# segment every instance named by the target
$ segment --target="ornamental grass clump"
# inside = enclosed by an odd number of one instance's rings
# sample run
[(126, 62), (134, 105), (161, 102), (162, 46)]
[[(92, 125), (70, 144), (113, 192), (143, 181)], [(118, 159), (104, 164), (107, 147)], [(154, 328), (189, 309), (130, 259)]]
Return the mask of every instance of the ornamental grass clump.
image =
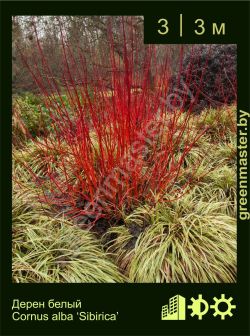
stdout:
[[(33, 138), (39, 156), (44, 164), (43, 175), (37, 176), (27, 164), (26, 166), (41, 189), (40, 200), (52, 206), (75, 220), (81, 226), (92, 227), (101, 218), (120, 218), (121, 211), (128, 213), (144, 203), (153, 205), (157, 202), (168, 202), (181, 196), (187, 189), (202, 159), (199, 155), (193, 164), (189, 177), (185, 173), (185, 159), (209, 127), (194, 127), (195, 118), (205, 118), (207, 113), (194, 117), (192, 110), (198, 95), (193, 96), (189, 89), (190, 82), (183, 83), (181, 76), (183, 72), (182, 66), (183, 48), (180, 53), (180, 74), (174, 95), (170, 90), (169, 81), (171, 72), (167, 48), (163, 57), (159, 57), (159, 47), (152, 45), (142, 46), (138, 36), (135, 32), (132, 17), (122, 17), (115, 33), (111, 18), (107, 25), (107, 44), (96, 51), (89, 40), (87, 55), (78, 47), (72, 47), (62, 23), (58, 36), (62, 49), (60, 62), (61, 66), (61, 78), (55, 78), (43, 49), (43, 44), (34, 24), (34, 30), (36, 45), (32, 54), (33, 63), (28, 62), (24, 52), (21, 52), (23, 60), (40, 90), (51, 121), (49, 132), (44, 130), (43, 138)], [(206, 70), (205, 65), (203, 71), (197, 74), (196, 81), (202, 86), (204, 74)], [(192, 57), (186, 71), (186, 78), (190, 78), (189, 73), (192, 68)], [(191, 98), (188, 110), (184, 110), (186, 100)], [(67, 95), (67, 106), (62, 98)], [(118, 29), (120, 38), (116, 38)], [(177, 183), (180, 178), (183, 183)]]
[[(35, 188), (29, 185), (28, 178), (25, 187), (15, 184), (13, 186), (12, 209), (12, 272), (13, 282), (18, 283), (58, 283), (69, 282), (74, 283), (78, 282), (91, 283), (112, 283), (125, 281), (125, 277), (120, 273), (118, 268), (112, 261), (96, 238), (89, 232), (81, 230), (73, 225), (74, 224), (62, 216), (54, 216), (48, 206), (46, 209), (38, 202)], [(17, 178), (21, 173), (21, 167), (17, 164), (14, 170), (14, 176)], [(22, 178), (24, 183), (27, 176)]]
[(119, 267), (128, 278), (130, 282), (143, 283), (173, 283), (194, 282), (198, 283), (215, 282), (232, 283), (236, 281), (236, 218), (226, 212), (230, 202), (225, 198), (219, 202), (210, 191), (208, 203), (207, 198), (209, 190), (202, 190), (197, 187), (188, 194), (170, 205), (165, 203), (152, 208), (145, 206), (139, 207), (124, 220), (127, 226), (111, 227), (104, 236), (104, 243), (106, 237), (108, 252), (112, 252)]

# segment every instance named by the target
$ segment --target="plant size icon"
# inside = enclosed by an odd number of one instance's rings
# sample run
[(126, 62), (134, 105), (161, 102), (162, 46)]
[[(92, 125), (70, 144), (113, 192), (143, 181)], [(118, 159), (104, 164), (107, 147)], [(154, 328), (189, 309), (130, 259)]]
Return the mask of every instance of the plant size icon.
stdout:
[(167, 305), (162, 306), (161, 316), (161, 320), (185, 320), (186, 318), (186, 299), (183, 297), (179, 295), (177, 295), (175, 296), (170, 298), (169, 300), (169, 304)]

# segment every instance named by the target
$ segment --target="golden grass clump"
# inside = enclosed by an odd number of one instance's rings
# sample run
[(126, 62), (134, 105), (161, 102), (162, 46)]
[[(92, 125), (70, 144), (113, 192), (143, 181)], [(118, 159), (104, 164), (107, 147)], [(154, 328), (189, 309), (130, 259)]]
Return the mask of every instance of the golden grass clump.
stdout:
[[(202, 283), (215, 282), (231, 283), (236, 281), (236, 219), (225, 214), (227, 203), (211, 199), (209, 203), (196, 194), (195, 189), (192, 193), (187, 195), (181, 199), (170, 205), (160, 204), (155, 208), (146, 211), (148, 220), (144, 230), (139, 229), (141, 222), (137, 223), (137, 218), (145, 217), (145, 207), (140, 208), (135, 211), (131, 230), (130, 223), (125, 227), (111, 228), (108, 233), (116, 236), (111, 245), (109, 244), (108, 251), (113, 253), (117, 263), (127, 276), (131, 282), (165, 282), (169, 283), (182, 282)], [(137, 235), (134, 228), (137, 224)]]
[(120, 282), (124, 282), (125, 278), (119, 271), (117, 266), (111, 261), (109, 257), (93, 234), (73, 226), (71, 222), (62, 217), (52, 216), (47, 208), (47, 215), (45, 209), (41, 209), (40, 203), (35, 201), (34, 192), (28, 193), (16, 187), (13, 193), (13, 200), (12, 247), (13, 257), (12, 266), (13, 282), (20, 283), (47, 283), (68, 282), (72, 283), (83, 282), (87, 283)]

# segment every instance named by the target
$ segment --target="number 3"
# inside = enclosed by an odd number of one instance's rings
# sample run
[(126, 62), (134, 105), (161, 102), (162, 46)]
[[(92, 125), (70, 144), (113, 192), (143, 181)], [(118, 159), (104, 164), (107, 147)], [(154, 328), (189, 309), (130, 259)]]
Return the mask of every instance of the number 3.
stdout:
[(197, 26), (201, 29), (201, 31), (195, 30), (195, 32), (197, 35), (201, 35), (204, 34), (205, 30), (204, 25), (204, 20), (200, 19), (197, 19), (195, 22), (195, 24), (201, 23)]
[(161, 31), (160, 29), (158, 29), (158, 33), (162, 35), (164, 35), (168, 33), (169, 31), (168, 25), (168, 21), (166, 19), (162, 18), (158, 20), (158, 23), (165, 22), (160, 26), (166, 29), (163, 30), (165, 31)]

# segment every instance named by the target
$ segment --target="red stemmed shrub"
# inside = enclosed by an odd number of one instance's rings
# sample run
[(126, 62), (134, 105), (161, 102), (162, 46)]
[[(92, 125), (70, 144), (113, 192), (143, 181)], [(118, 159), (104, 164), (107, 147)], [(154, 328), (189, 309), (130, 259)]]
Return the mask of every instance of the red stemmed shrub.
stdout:
[[(43, 191), (41, 200), (54, 206), (84, 225), (91, 226), (100, 218), (119, 218), (121, 210), (128, 211), (145, 202), (152, 204), (157, 201), (169, 201), (180, 196), (192, 180), (192, 171), (180, 184), (178, 180), (186, 174), (185, 159), (202, 135), (206, 132), (206, 128), (193, 127), (194, 119), (192, 112), (196, 99), (189, 90), (189, 74), (192, 69), (192, 57), (190, 66), (185, 69), (185, 84), (182, 78), (183, 47), (179, 50), (180, 67), (175, 90), (169, 92), (169, 82), (171, 71), (167, 48), (152, 45), (142, 46), (133, 24), (133, 18), (129, 17), (120, 19), (119, 31), (120, 41), (113, 31), (112, 20), (107, 25), (106, 30), (108, 38), (108, 44), (97, 50), (88, 45), (88, 58), (81, 48), (72, 47), (65, 34), (64, 26), (60, 25), (61, 59), (54, 60), (61, 63), (61, 78), (55, 78), (43, 49), (43, 45), (34, 25), (36, 45), (31, 63), (22, 51), (22, 57), (41, 91), (43, 100), (51, 119), (49, 131), (44, 131), (43, 138), (33, 138), (44, 164), (43, 177), (32, 174)], [(196, 79), (201, 88), (206, 66)], [(185, 100), (189, 100), (189, 109), (184, 111)], [(67, 95), (68, 105), (64, 102), (63, 95)]]

